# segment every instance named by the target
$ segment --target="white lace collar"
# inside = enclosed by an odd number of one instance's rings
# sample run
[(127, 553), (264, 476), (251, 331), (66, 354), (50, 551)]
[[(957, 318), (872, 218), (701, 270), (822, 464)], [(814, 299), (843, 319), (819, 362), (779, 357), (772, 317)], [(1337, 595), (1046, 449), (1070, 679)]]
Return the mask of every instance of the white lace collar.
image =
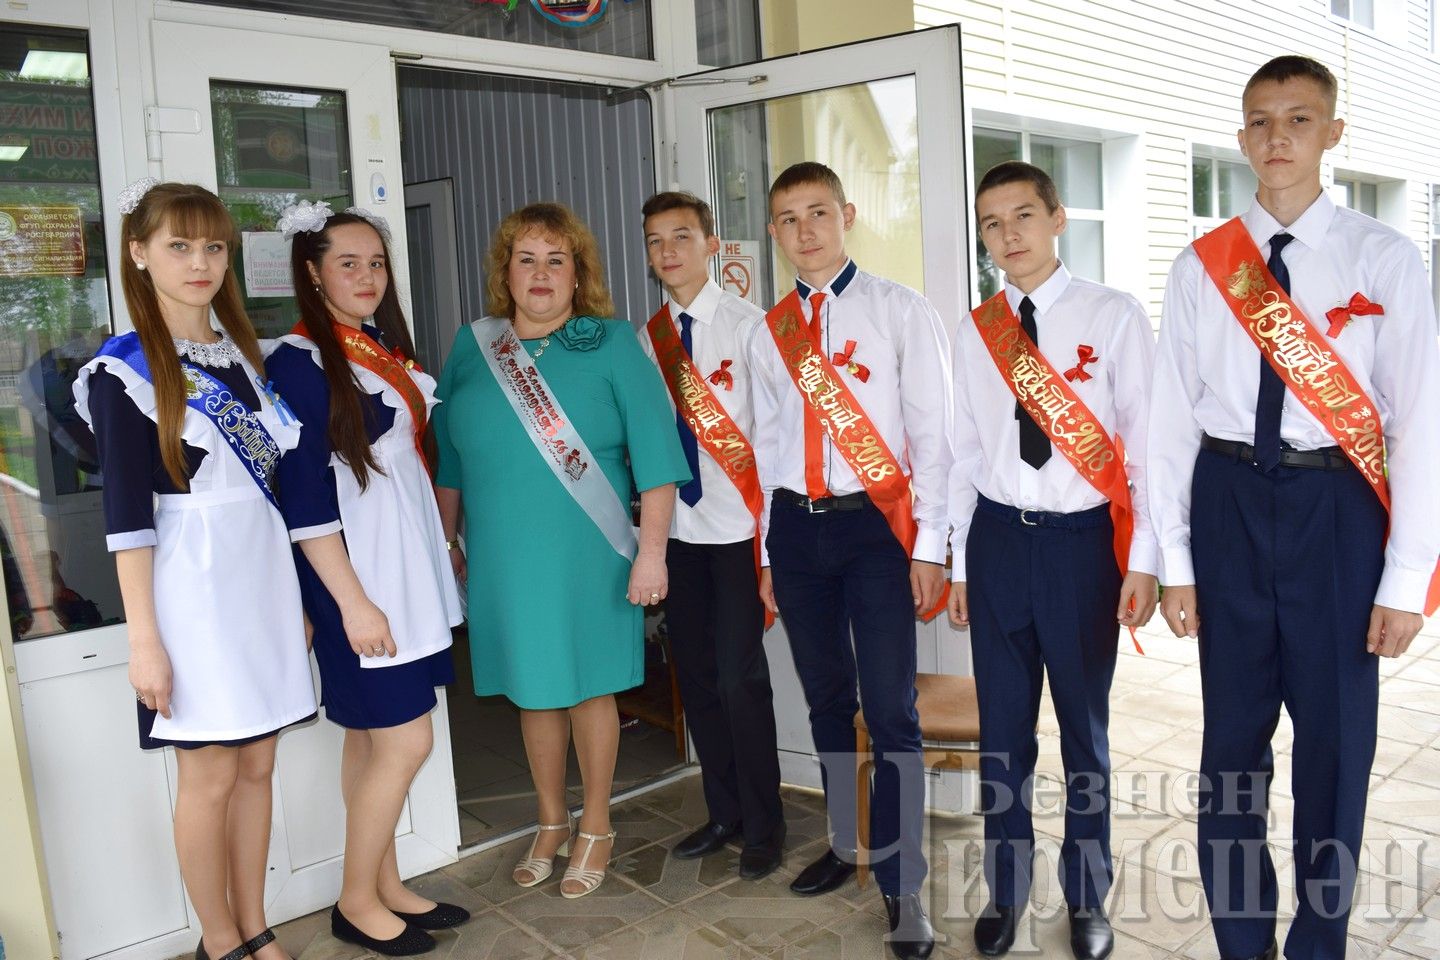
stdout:
[(199, 365), (217, 368), (226, 368), (239, 365), (244, 357), (238, 347), (228, 333), (220, 331), (221, 339), (214, 343), (206, 343), (174, 337), (174, 343), (178, 354)]

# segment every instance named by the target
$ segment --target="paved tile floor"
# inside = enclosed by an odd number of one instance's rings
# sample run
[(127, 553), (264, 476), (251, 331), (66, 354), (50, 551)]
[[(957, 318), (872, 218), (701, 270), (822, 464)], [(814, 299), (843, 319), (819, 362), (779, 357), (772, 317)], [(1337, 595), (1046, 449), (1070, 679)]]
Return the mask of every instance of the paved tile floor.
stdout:
[[(824, 849), (825, 821), (819, 798), (795, 789), (786, 792), (789, 839), (783, 870), (758, 883), (739, 882), (734, 848), (699, 863), (670, 860), (668, 847), (706, 817), (697, 778), (691, 777), (616, 807), (613, 818), (620, 837), (610, 877), (598, 893), (575, 902), (559, 898), (557, 876), (529, 892), (513, 886), (508, 874), (528, 843), (524, 839), (478, 854), (414, 881), (415, 890), (467, 906), (476, 916), (466, 927), (442, 934), (436, 957), (464, 960), (566, 957), (612, 960), (696, 960), (700, 958), (866, 960), (883, 956), (884, 913), (875, 887), (860, 891), (853, 883), (829, 896), (803, 900), (785, 889), (796, 872)], [(1113, 848), (1117, 879), (1110, 906), (1117, 933), (1116, 960), (1213, 960), (1216, 954), (1195, 869), (1193, 808), (1185, 775), (1199, 760), (1201, 715), (1196, 647), (1148, 629), (1141, 637), (1149, 656), (1122, 655), (1113, 691), (1111, 740), (1115, 763)], [(1382, 663), (1380, 739), (1372, 780), (1366, 846), (1351, 929), (1350, 960), (1410, 960), (1440, 956), (1440, 619), (1430, 621), (1407, 658)], [(942, 939), (936, 957), (973, 958), (972, 918), (986, 898), (980, 870), (980, 819), (935, 817), (928, 828), (931, 871), (925, 892)], [(1058, 779), (1038, 785), (1037, 829), (1042, 841), (1031, 908), (1012, 956), (1069, 957), (1067, 925), (1052, 866), (1063, 824)], [(369, 954), (333, 940), (325, 912), (280, 927), (280, 939), (299, 960), (357, 960)], [(1277, 758), (1271, 837), (1281, 878), (1288, 872), (1290, 732), (1284, 718), (1275, 739)], [(1042, 770), (1057, 779), (1061, 770), (1055, 721), (1047, 704), (1040, 719)]]

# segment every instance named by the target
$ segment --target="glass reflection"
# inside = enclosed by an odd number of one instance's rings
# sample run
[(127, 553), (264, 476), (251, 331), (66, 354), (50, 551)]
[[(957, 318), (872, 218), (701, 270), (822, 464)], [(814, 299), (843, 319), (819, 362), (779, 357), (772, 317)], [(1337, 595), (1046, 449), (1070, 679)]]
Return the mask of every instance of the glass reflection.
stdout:
[(71, 387), (76, 374), (112, 332), (86, 38), (82, 32), (0, 26), (0, 549), (12, 631), (18, 641), (120, 621), (123, 616), (113, 564), (104, 546), (99, 473), (93, 438), (75, 410)]

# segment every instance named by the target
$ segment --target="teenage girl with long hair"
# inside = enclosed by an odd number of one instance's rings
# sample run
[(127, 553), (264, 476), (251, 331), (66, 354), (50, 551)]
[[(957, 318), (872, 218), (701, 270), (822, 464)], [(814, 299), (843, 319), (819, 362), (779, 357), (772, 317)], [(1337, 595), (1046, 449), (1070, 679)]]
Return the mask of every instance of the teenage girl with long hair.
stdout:
[(134, 331), (111, 339), (81, 372), (74, 387), (78, 410), (94, 430), (104, 479), (103, 500), (108, 547), (114, 552), (129, 634), (129, 680), (136, 693), (142, 748), (176, 747), (178, 778), (173, 834), (182, 875), (203, 931), (196, 958), (282, 960), (286, 956), (266, 924), (263, 900), (271, 821), (271, 781), (278, 730), (316, 714), (300, 595), (284, 523), (274, 503), (273, 474), (281, 455), (297, 444), (298, 426), (265, 381), (259, 345), (244, 312), (231, 261), (238, 237), (227, 211), (215, 195), (199, 186), (145, 180), (127, 188), (121, 199), (123, 250), (120, 279)]
[(312, 623), (326, 717), (345, 728), (341, 776), (347, 811), (345, 857), (341, 896), (330, 917), (336, 937), (393, 957), (428, 952), (436, 943), (426, 931), (454, 926), (470, 918), (463, 908), (424, 899), (401, 885), (393, 834), (412, 781), (431, 750), (435, 686), (454, 682), (450, 628), (461, 621), (460, 605), (422, 444), (436, 383), (414, 363), (415, 351), (389, 271), (391, 263), (383, 219), (358, 212), (330, 213), (326, 205), (306, 203), (287, 210), (279, 226), (292, 238), (292, 274), (301, 320), (269, 357), (269, 373), (303, 422), (298, 450), (281, 465), (282, 504), (296, 550), (304, 603)]

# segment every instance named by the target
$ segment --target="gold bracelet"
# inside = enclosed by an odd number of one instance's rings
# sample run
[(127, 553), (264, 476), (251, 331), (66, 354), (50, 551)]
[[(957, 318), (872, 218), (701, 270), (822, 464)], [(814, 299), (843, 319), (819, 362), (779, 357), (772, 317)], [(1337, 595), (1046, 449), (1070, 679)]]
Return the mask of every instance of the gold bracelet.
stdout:
[(446, 543), (447, 550), (453, 550), (461, 547), (461, 539), (457, 537), (452, 539), (447, 540)]

